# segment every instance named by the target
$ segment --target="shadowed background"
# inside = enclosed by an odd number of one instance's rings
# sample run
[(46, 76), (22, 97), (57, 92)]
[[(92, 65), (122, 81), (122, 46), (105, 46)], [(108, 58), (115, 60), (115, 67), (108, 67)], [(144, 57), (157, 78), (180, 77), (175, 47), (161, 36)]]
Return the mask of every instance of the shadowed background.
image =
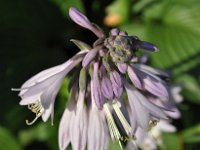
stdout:
[[(26, 119), (31, 120), (34, 116), (26, 107), (22, 107), (18, 105), (20, 99), (15, 92), (11, 92), (11, 88), (19, 88), (23, 82), (40, 71), (59, 64), (65, 61), (76, 53), (79, 50), (68, 40), (73, 39), (78, 39), (86, 42), (92, 44), (96, 38), (91, 32), (81, 28), (74, 23), (69, 19), (68, 12), (69, 7), (73, 6), (78, 8), (87, 15), (89, 19), (98, 24), (106, 31), (113, 27), (118, 27), (132, 35), (136, 35), (140, 38), (154, 43), (160, 48), (160, 52), (150, 54), (149, 64), (155, 67), (167, 70), (172, 72), (173, 76), (170, 82), (181, 84), (183, 87), (184, 102), (178, 105), (182, 113), (182, 118), (172, 122), (178, 129), (178, 133), (164, 133), (163, 135), (165, 148), (174, 150), (185, 149), (198, 149), (200, 141), (200, 70), (200, 17), (199, 13), (200, 5), (200, 0), (110, 0), (106, 1), (96, 0), (33, 0), (35, 1), (25, 0), (0, 0), (0, 7), (0, 92), (0, 149), (15, 150), (20, 150), (25, 149), (30, 150), (39, 149), (58, 150), (57, 133), (60, 118), (66, 105), (68, 95), (66, 79), (56, 100), (54, 126), (51, 126), (50, 122), (44, 123), (40, 120), (30, 127), (25, 124)], [(119, 149), (118, 145), (111, 144), (110, 149)]]

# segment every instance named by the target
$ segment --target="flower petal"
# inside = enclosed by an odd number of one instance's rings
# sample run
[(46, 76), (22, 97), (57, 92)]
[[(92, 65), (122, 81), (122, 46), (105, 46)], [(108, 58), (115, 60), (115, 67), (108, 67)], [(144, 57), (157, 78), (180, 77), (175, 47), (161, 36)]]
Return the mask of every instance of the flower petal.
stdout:
[(70, 134), (71, 142), (73, 150), (84, 150), (86, 146), (87, 130), (87, 113), (85, 108), (78, 108), (77, 106), (76, 112), (73, 112), (73, 113), (70, 125)]
[(72, 114), (72, 110), (71, 110), (68, 108), (66, 108), (61, 119), (59, 127), (59, 149), (61, 150), (65, 150), (69, 144), (70, 142), (70, 131), (69, 127), (70, 129), (70, 124), (73, 112)]
[(40, 91), (40, 93), (33, 95), (23, 98), (22, 99), (20, 102), (20, 105), (26, 105), (34, 103), (38, 100), (39, 100), (42, 93)]
[(123, 87), (118, 87), (112, 84), (113, 88), (113, 92), (114, 92), (116, 98), (120, 98), (123, 92)]
[(134, 68), (133, 68), (130, 66), (128, 66), (128, 70), (127, 71), (130, 79), (134, 85), (136, 87), (140, 89), (142, 89), (142, 84), (136, 73), (134, 72)]
[(41, 96), (41, 100), (42, 106), (46, 109), (48, 109), (50, 105), (50, 104), (54, 102), (58, 92), (61, 86), (64, 79), (65, 78), (58, 78), (57, 80), (52, 83), (49, 83), (52, 85), (50, 86), (45, 90)]
[(79, 10), (73, 7), (72, 6), (69, 10), (69, 15), (72, 20), (79, 25), (83, 27), (92, 31), (96, 36), (100, 38), (104, 37), (104, 33), (97, 27), (95, 26), (97, 25), (92, 25), (94, 24), (90, 22), (86, 16), (82, 14)]
[[(21, 88), (21, 93), (20, 91), (19, 96), (23, 95), (28, 89), (29, 88), (34, 86), (51, 78), (56, 75), (60, 76), (64, 76), (72, 69), (78, 64), (80, 63), (85, 55), (88, 51), (82, 51), (78, 53), (70, 59), (64, 63), (60, 65), (50, 68), (39, 73), (31, 78), (23, 84)], [(61, 75), (58, 75), (59, 74)]]
[(149, 57), (148, 53), (144, 52), (144, 54), (139, 58), (139, 62), (143, 64), (146, 64), (149, 58)]
[(102, 79), (101, 85), (101, 89), (102, 93), (103, 94), (105, 98), (110, 99), (110, 100), (113, 99), (113, 90), (111, 82), (108, 78), (104, 75)]
[(168, 78), (170, 77), (170, 74), (168, 72), (153, 68), (149, 66), (142, 64), (134, 64), (134, 67), (138, 68), (138, 69), (143, 71), (149, 73), (156, 75), (161, 76)]
[(141, 103), (141, 99), (138, 98), (136, 92), (138, 91), (126, 83), (125, 86), (127, 92), (128, 98), (129, 103), (131, 108), (132, 114), (135, 114), (136, 120), (138, 125), (144, 129), (148, 129), (149, 122), (150, 118), (149, 112)]
[(45, 123), (47, 121), (51, 114), (52, 120), (51, 118), (52, 125), (53, 123), (54, 109), (54, 100), (49, 107), (48, 109), (45, 109), (44, 113), (42, 115), (42, 119)]
[(98, 66), (99, 65), (97, 62), (95, 63), (94, 64), (93, 77), (91, 81), (91, 84), (93, 84), (93, 94), (95, 101), (96, 104), (99, 109), (102, 109), (103, 105), (105, 100), (101, 90), (101, 89), (98, 73), (98, 69), (99, 71)]
[(120, 30), (117, 28), (113, 28), (110, 32), (111, 35), (113, 36), (117, 36), (119, 34)]
[(151, 43), (143, 41), (141, 41), (138, 46), (139, 46), (139, 48), (152, 51), (156, 52), (160, 50), (156, 47), (156, 46)]
[(105, 123), (101, 116), (101, 113), (97, 108), (93, 107), (90, 111), (89, 121), (87, 122), (89, 122), (88, 127), (89, 130), (88, 131), (87, 146), (88, 150), (104, 150), (106, 143), (107, 143), (106, 140), (107, 139), (105, 135), (106, 135), (105, 131), (106, 132), (104, 124)]
[(151, 102), (142, 94), (138, 91), (135, 91), (135, 95), (136, 95), (138, 99), (140, 99), (141, 104), (148, 110), (149, 110), (149, 113), (154, 116), (158, 118), (167, 119), (167, 117), (163, 111), (160, 109), (162, 108), (160, 108)]
[(166, 101), (169, 99), (168, 91), (167, 90), (165, 86), (160, 82), (154, 78), (153, 78), (149, 76), (143, 79), (144, 83), (144, 88), (151, 93), (156, 96), (157, 96), (161, 98), (161, 100)]
[(112, 83), (113, 84), (119, 87), (123, 86), (122, 85), (122, 77), (120, 75), (117, 71), (112, 71), (110, 74), (110, 79)]
[(164, 120), (162, 120), (158, 123), (157, 127), (159, 131), (160, 130), (166, 132), (175, 132), (176, 131), (176, 127), (172, 125), (168, 122)]
[(128, 65), (125, 63), (117, 63), (117, 66), (120, 72), (124, 74), (127, 72)]
[(133, 68), (135, 68), (135, 72), (140, 78), (143, 82), (143, 86), (146, 90), (152, 94), (161, 98), (161, 100), (166, 101), (169, 99), (168, 87), (167, 86), (160, 78), (156, 76), (143, 71), (138, 69), (139, 68), (137, 68), (133, 66)]
[(91, 61), (95, 58), (99, 50), (100, 50), (99, 47), (97, 47), (93, 49), (88, 52), (84, 58), (82, 62), (82, 66), (85, 67), (87, 67)]

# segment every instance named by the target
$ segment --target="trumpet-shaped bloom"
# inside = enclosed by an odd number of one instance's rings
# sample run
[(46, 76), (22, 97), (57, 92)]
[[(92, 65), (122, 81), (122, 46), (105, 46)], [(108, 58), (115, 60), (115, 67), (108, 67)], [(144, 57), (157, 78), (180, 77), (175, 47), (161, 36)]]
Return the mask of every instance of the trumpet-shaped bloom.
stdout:
[(34, 120), (30, 122), (27, 119), (26, 123), (31, 125), (32, 124), (41, 116), (42, 116), (43, 121), (47, 121), (47, 120), (51, 114), (52, 118), (52, 122), (53, 120), (54, 104), (56, 96), (62, 83), (64, 78), (67, 74), (72, 69), (78, 64), (80, 63), (87, 52), (88, 51), (82, 51), (64, 63), (62, 64), (43, 71), (34, 76), (24, 83), (20, 89), (14, 89), (12, 90), (20, 91), (19, 95), (21, 98), (20, 105), (27, 105), (30, 110), (36, 114), (36, 116)]
[[(71, 143), (73, 150), (83, 150), (87, 147), (88, 150), (103, 150), (107, 149), (109, 136), (112, 141), (118, 142), (122, 150), (128, 142), (127, 148), (132, 149), (136, 149), (139, 143), (137, 138), (142, 139), (141, 136), (146, 136), (148, 131), (154, 129), (157, 124), (164, 120), (166, 121), (170, 117), (175, 118), (175, 110), (178, 111), (171, 101), (172, 96), (169, 84), (162, 78), (169, 78), (169, 74), (165, 72), (140, 63), (140, 60), (137, 56), (137, 52), (142, 49), (152, 52), (157, 52), (158, 48), (153, 44), (145, 41), (141, 41), (137, 36), (130, 36), (125, 32), (115, 28), (111, 30), (108, 37), (96, 24), (91, 22), (85, 15), (75, 8), (70, 8), (69, 13), (70, 18), (77, 24), (93, 32), (98, 37), (92, 46), (78, 40), (71, 40), (81, 51), (64, 63), (55, 67), (43, 71), (33, 77), (24, 83), (20, 89), (12, 89), (20, 91), (19, 95), (21, 98), (20, 105), (27, 105), (30, 110), (36, 114), (36, 118), (31, 122), (26, 121), (28, 125), (33, 124), (41, 115), (44, 122), (48, 119), (50, 115), (53, 117), (55, 99), (64, 78), (75, 66), (81, 64), (82, 69), (76, 71), (80, 74), (78, 79), (76, 74), (71, 82), (71, 94), (67, 105), (60, 122), (59, 131), (59, 150), (65, 150)], [(179, 101), (181, 96), (174, 94)], [(178, 89), (173, 92), (177, 93)], [(138, 132), (143, 133), (138, 135)]]

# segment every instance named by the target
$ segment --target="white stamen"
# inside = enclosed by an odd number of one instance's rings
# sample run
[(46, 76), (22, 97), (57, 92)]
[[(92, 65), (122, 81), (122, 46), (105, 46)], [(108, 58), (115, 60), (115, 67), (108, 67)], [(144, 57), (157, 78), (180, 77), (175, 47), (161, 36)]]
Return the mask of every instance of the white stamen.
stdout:
[(34, 124), (39, 117), (37, 116), (36, 116), (33, 121), (29, 122), (30, 121), (26, 120), (26, 124), (29, 125), (30, 125)]
[(118, 141), (120, 146), (121, 150), (123, 150), (123, 148), (120, 139), (121, 141), (122, 137), (116, 125), (113, 117), (110, 111), (110, 107), (108, 103), (106, 103), (103, 105), (103, 109), (105, 113), (106, 119), (108, 124), (109, 132), (110, 130), (111, 139), (114, 141)]
[(112, 104), (115, 111), (123, 127), (126, 132), (126, 134), (128, 135), (128, 139), (130, 137), (132, 137), (131, 134), (132, 129), (130, 125), (127, 121), (120, 109), (121, 105), (119, 102), (115, 102)]
[(36, 116), (33, 120), (34, 121), (28, 122), (30, 121), (26, 120), (26, 124), (28, 125), (32, 125), (39, 117), (41, 117), (44, 112), (44, 109), (42, 105), (40, 100), (37, 100), (39, 101), (35, 101), (37, 102), (29, 105), (28, 104), (28, 109), (30, 109), (34, 114), (35, 112)]

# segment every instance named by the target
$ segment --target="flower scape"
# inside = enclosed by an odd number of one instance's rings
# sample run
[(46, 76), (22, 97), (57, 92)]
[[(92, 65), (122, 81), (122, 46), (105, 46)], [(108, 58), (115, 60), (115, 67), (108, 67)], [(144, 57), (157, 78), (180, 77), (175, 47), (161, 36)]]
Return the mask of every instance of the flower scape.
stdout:
[[(53, 122), (55, 100), (64, 79), (74, 67), (78, 73), (74, 73), (73, 79), (70, 84), (70, 95), (67, 106), (60, 121), (58, 141), (60, 150), (65, 150), (71, 143), (73, 150), (104, 150), (108, 149), (109, 138), (113, 141), (118, 142), (121, 149), (126, 149), (130, 150), (139, 148), (146, 149), (155, 149), (160, 142), (160, 134), (155, 134), (159, 136), (154, 136), (151, 133), (152, 130), (160, 131), (175, 131), (175, 127), (170, 124), (170, 118), (180, 118), (180, 113), (175, 105), (175, 101), (181, 101), (181, 97), (178, 90), (167, 83), (165, 79), (170, 77), (168, 73), (148, 66), (143, 63), (146, 61), (145, 55), (140, 58), (136, 55), (138, 51), (145, 50), (153, 52), (157, 52), (158, 48), (154, 45), (148, 42), (142, 41), (136, 36), (130, 36), (125, 32), (115, 28), (110, 31), (109, 35), (106, 35), (99, 26), (89, 21), (88, 18), (75, 8), (70, 8), (69, 13), (70, 18), (78, 25), (91, 31), (98, 37), (92, 46), (78, 40), (70, 40), (81, 50), (76, 55), (62, 64), (43, 71), (34, 76), (24, 83), (20, 89), (11, 89), (20, 92), (19, 95), (21, 98), (20, 105), (27, 105), (30, 110), (37, 116), (31, 121), (26, 120), (27, 125), (32, 125), (40, 116), (45, 123), (50, 117)], [(160, 122), (160, 127), (156, 129)]]

